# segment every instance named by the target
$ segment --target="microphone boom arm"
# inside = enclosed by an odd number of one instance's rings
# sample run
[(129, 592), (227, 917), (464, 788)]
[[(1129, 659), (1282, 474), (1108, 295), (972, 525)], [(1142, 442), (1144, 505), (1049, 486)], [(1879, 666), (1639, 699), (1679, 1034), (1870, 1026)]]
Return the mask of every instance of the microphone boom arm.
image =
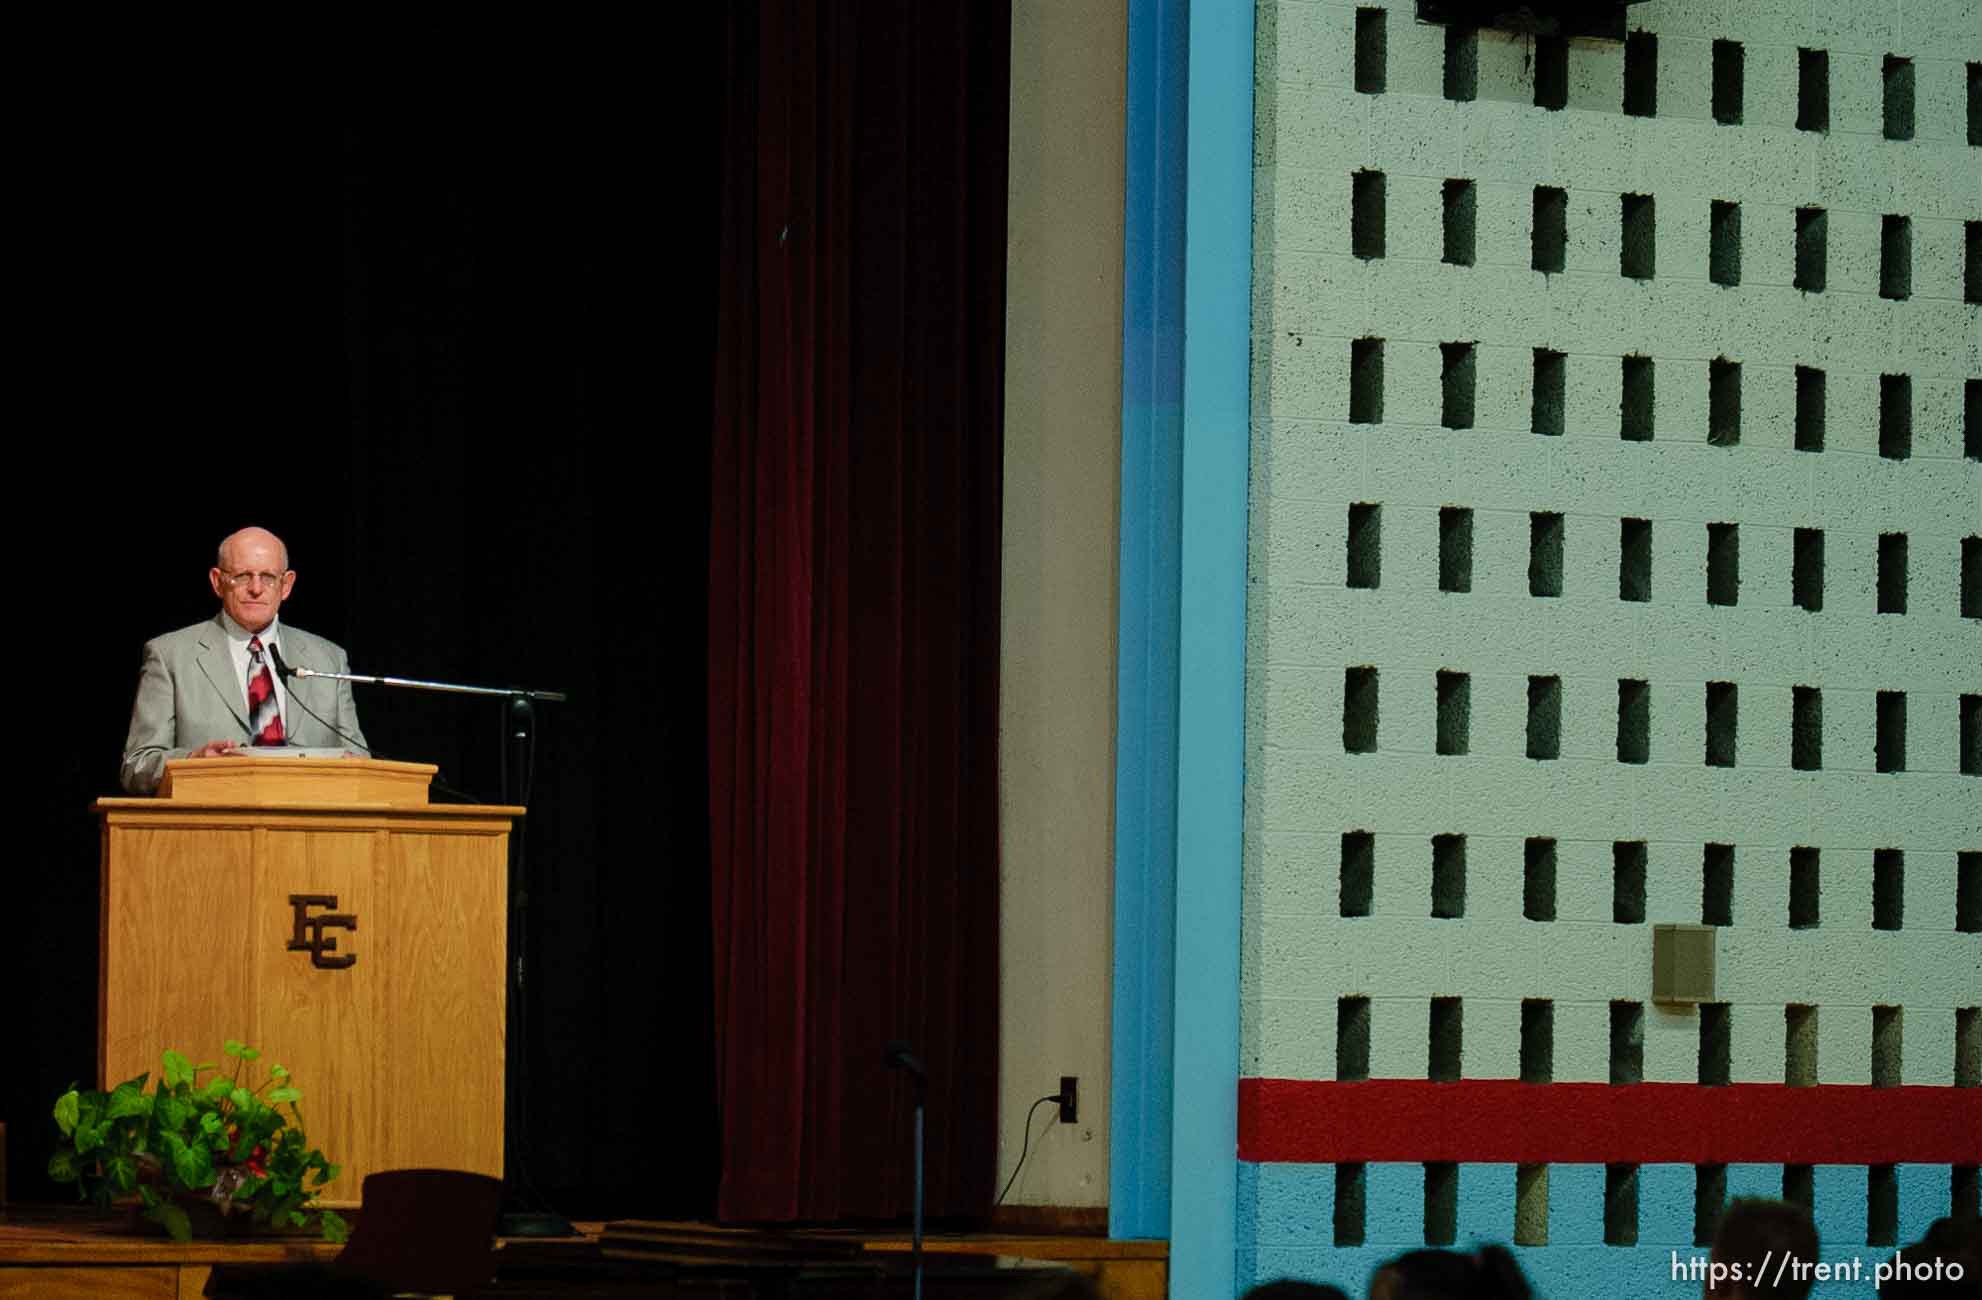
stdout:
[(289, 674), (298, 678), (318, 678), (362, 684), (429, 691), (556, 703), (566, 702), (569, 698), (565, 692), (516, 688), (503, 688), (318, 670), (290, 665)]

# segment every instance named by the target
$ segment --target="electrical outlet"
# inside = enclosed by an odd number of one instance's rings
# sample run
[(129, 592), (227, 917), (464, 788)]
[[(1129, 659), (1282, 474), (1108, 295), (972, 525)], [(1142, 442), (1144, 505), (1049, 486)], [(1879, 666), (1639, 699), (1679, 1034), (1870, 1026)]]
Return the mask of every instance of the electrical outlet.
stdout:
[(1059, 1122), (1070, 1124), (1078, 1121), (1078, 1109), (1077, 1076), (1062, 1076), (1060, 1082), (1059, 1105)]

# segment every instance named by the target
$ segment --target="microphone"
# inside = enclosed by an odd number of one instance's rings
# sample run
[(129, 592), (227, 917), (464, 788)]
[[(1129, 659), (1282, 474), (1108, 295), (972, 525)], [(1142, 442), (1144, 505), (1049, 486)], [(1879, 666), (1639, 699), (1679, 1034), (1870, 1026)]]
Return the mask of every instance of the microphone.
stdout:
[(904, 1040), (893, 1040), (887, 1046), (884, 1056), (884, 1065), (890, 1068), (900, 1068), (912, 1075), (918, 1082), (927, 1083), (927, 1073), (921, 1061), (914, 1055), (910, 1044)]
[(267, 647), (269, 657), (278, 675), (286, 680), (295, 677), (295, 670), (285, 662), (277, 645), (271, 642)]

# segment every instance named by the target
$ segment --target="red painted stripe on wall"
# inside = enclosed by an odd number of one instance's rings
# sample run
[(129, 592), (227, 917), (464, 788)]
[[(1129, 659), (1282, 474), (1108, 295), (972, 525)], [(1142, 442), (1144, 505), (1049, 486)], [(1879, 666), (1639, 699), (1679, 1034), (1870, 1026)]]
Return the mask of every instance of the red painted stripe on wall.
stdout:
[(1253, 1162), (1747, 1163), (1844, 1164), (1973, 1164), (1982, 1159), (1982, 1088), (1745, 1084), (1714, 1086), (1662, 1083), (1611, 1086), (1593, 1083), (1528, 1084), (1509, 1080), (1378, 1080), (1347, 1082), (1246, 1078), (1239, 1083), (1239, 1155)]

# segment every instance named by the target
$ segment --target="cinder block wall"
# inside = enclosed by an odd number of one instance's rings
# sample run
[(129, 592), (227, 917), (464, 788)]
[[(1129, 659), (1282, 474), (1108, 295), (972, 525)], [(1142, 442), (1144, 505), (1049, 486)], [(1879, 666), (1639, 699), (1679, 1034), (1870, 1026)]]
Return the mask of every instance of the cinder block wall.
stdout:
[[(1545, 1295), (1699, 1293), (1668, 1275), (1671, 1251), (1692, 1255), (1726, 1196), (1787, 1193), (1812, 1204), (1828, 1258), (1882, 1260), (1955, 1204), (1974, 1206), (1982, 1124), (1982, 1083), (1982, 620), (1982, 317), (1977, 222), (1982, 216), (1982, 8), (1963, 0), (1657, 0), (1628, 8), (1629, 42), (1459, 32), (1416, 21), (1410, 0), (1262, 0), (1257, 12), (1254, 393), (1248, 667), (1240, 1283), (1303, 1275), (1359, 1289), (1380, 1260), (1427, 1243), (1511, 1242)], [(1714, 1005), (1671, 1009), (1651, 1002), (1652, 923), (1717, 924)], [(1652, 1084), (1633, 1122), (1579, 1132), (1577, 1084), (1622, 1086)], [(1767, 1164), (1713, 1122), (1735, 1094), (1788, 1133)], [(1436, 1114), (1421, 1134), (1398, 1116)]]

